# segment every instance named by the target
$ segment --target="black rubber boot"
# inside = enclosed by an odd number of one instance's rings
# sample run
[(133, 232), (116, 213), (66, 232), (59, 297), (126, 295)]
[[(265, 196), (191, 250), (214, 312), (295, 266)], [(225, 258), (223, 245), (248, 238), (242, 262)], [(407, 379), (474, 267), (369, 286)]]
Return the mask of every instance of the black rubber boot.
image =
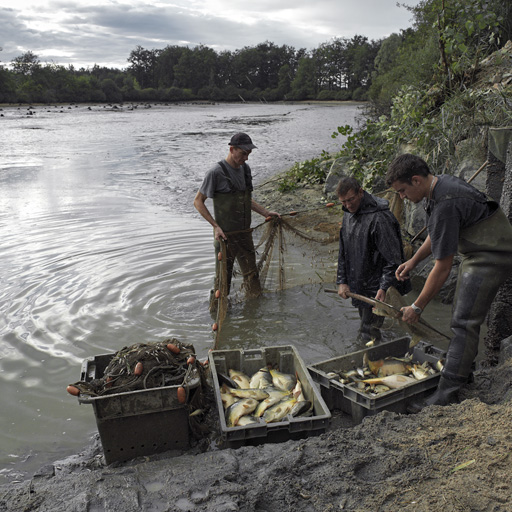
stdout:
[(454, 380), (441, 376), (437, 389), (432, 395), (425, 399), (410, 402), (407, 407), (407, 412), (413, 414), (418, 413), (426, 407), (432, 405), (439, 405), (443, 406), (458, 402), (458, 393), (461, 387), (467, 380)]
[(381, 339), (381, 333), (379, 327), (381, 327), (385, 318), (374, 315), (371, 308), (364, 306), (358, 308), (361, 321), (359, 332), (359, 339), (364, 342), (367, 342), (371, 340), (380, 341)]

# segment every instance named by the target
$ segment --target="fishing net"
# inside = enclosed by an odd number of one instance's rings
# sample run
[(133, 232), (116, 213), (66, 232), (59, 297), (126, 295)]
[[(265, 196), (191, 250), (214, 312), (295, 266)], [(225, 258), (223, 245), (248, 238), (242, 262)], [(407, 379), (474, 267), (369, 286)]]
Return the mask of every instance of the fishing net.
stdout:
[(162, 342), (146, 343), (139, 343), (122, 349), (115, 353), (103, 373), (102, 377), (72, 384), (80, 389), (81, 393), (91, 396), (102, 396), (119, 393), (166, 386), (186, 386), (189, 381), (199, 378), (204, 378), (202, 365), (196, 361), (193, 346), (184, 344), (173, 338)]
[[(230, 304), (261, 293), (270, 293), (314, 283), (335, 283), (337, 267), (339, 235), (343, 214), (342, 206), (338, 203), (330, 203), (318, 207), (281, 214), (281, 218), (273, 217), (245, 231), (226, 233), (228, 241), (220, 243), (215, 280), (210, 302), (210, 311), (215, 320), (213, 327), (215, 334), (214, 348), (217, 348), (221, 335), (222, 325)], [(255, 290), (254, 282), (247, 273), (243, 271), (237, 260), (233, 265), (232, 280), (228, 284), (228, 270), (227, 257), (230, 242), (240, 234), (252, 235), (256, 256), (256, 267), (259, 278), (258, 289)], [(392, 189), (376, 194), (389, 200), (391, 210), (398, 219), (402, 218), (403, 202)], [(411, 254), (409, 247), (404, 247), (407, 259)], [(241, 249), (237, 247), (239, 255)]]

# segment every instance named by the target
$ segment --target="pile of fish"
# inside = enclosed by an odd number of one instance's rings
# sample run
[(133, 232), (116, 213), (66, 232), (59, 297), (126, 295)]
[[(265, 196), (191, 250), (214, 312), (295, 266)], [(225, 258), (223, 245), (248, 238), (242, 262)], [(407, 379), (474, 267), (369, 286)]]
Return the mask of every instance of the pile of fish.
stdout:
[(424, 379), (441, 371), (443, 366), (442, 360), (438, 360), (434, 365), (426, 361), (421, 364), (418, 362), (413, 362), (412, 357), (408, 352), (403, 358), (397, 357), (390, 357), (374, 361), (370, 360), (365, 352), (363, 359), (363, 366), (347, 371), (331, 372), (326, 375), (330, 378), (335, 378), (345, 385), (355, 387), (359, 392), (375, 395), (387, 392), (418, 381)]
[(287, 415), (300, 416), (311, 414), (313, 407), (312, 402), (306, 399), (303, 393), (301, 383), (296, 375), (282, 373), (275, 369), (264, 367), (250, 377), (238, 370), (229, 369), (229, 377), (219, 373), (219, 379), (221, 383), (220, 394), (225, 413), (226, 424), (228, 427), (243, 426), (261, 423), (261, 419), (267, 423), (277, 422), (284, 419)]

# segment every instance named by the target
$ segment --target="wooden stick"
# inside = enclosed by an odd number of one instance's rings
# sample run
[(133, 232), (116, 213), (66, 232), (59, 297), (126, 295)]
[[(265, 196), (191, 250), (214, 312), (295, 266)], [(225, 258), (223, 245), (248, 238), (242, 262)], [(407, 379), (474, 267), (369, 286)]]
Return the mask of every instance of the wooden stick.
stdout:
[[(397, 318), (400, 322), (407, 323), (402, 320), (402, 310), (390, 304), (374, 299), (350, 292), (347, 292), (347, 296), (356, 299), (360, 300), (369, 304), (375, 307), (379, 307), (379, 306), (387, 312), (389, 316)], [(450, 337), (433, 327), (421, 317), (418, 319), (418, 323), (429, 329), (448, 340), (450, 340)], [(324, 289), (324, 292), (333, 293), (339, 293), (334, 289)]]

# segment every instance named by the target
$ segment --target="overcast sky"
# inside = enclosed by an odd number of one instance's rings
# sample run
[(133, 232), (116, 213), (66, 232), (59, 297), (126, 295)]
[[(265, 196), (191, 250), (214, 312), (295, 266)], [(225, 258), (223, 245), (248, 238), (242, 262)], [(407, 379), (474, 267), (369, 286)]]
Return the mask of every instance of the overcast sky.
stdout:
[[(5, 64), (29, 50), (37, 55), (42, 63), (51, 62), (66, 66), (71, 63), (77, 68), (98, 65), (125, 69), (130, 52), (138, 45), (148, 49), (164, 49), (167, 45), (194, 46), (202, 44), (218, 51), (239, 49), (267, 41), (296, 48), (313, 49), (335, 37), (350, 38), (357, 34), (373, 39), (379, 39), (411, 26), (411, 13), (403, 7), (398, 7), (396, 0), (220, 0), (157, 0), (150, 2), (143, 0), (0, 0), (0, 61)], [(417, 5), (420, 0), (401, 0), (408, 5)]]

